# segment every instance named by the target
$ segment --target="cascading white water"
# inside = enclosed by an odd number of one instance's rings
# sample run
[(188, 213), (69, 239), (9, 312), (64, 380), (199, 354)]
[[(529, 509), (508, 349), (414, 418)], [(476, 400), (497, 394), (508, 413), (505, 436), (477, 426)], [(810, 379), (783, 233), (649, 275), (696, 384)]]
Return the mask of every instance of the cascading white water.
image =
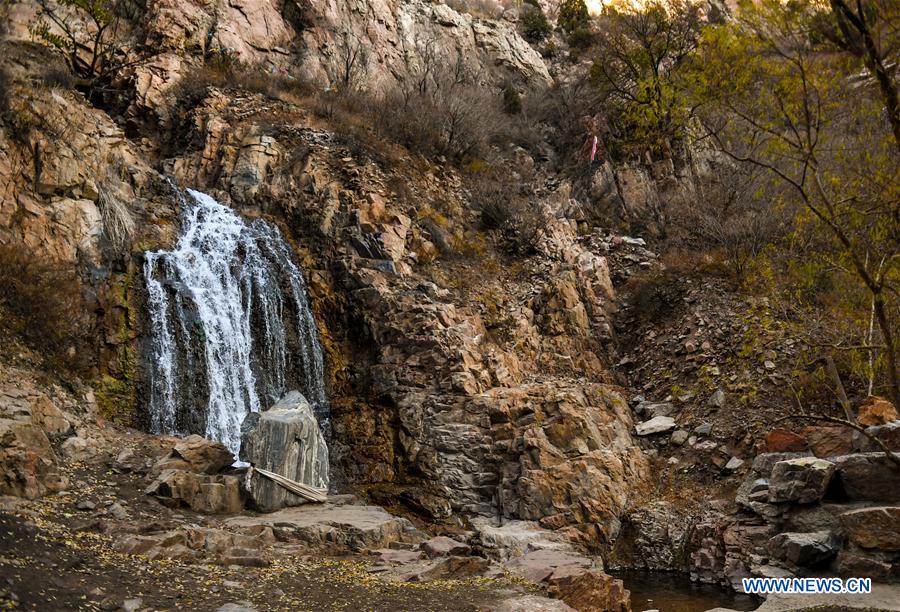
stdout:
[(182, 234), (172, 251), (145, 252), (144, 270), (150, 324), (149, 397), (150, 427), (155, 433), (202, 433), (206, 437), (220, 441), (237, 454), (240, 446), (240, 425), (246, 414), (269, 407), (289, 389), (301, 388), (320, 420), (328, 420), (323, 358), (314, 319), (308, 303), (303, 275), (293, 261), (291, 250), (275, 226), (262, 220), (247, 221), (206, 194), (191, 190), (181, 196), (183, 209)]

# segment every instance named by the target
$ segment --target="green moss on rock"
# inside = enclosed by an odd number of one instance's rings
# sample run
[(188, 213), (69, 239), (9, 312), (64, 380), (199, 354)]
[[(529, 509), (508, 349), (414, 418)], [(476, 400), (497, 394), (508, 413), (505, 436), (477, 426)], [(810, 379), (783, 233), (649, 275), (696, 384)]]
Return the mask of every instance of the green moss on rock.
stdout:
[(133, 426), (136, 418), (134, 387), (130, 381), (118, 379), (105, 374), (95, 381), (93, 385), (99, 410), (103, 417), (114, 424), (126, 426)]

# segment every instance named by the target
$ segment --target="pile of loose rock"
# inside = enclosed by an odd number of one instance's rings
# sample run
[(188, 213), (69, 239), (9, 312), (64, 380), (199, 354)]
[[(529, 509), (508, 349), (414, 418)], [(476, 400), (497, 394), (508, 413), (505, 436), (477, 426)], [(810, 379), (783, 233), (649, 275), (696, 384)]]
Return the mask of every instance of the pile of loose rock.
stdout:
[(735, 495), (735, 503), (712, 502), (692, 507), (661, 500), (634, 511), (623, 520), (623, 537), (617, 542), (613, 557), (616, 564), (649, 569), (681, 570), (702, 581), (723, 583), (741, 589), (741, 578), (836, 575), (843, 577), (865, 576), (881, 582), (900, 582), (900, 465), (882, 449), (882, 444), (896, 457), (900, 447), (900, 421), (894, 411), (885, 409), (884, 400), (870, 401), (859, 413), (862, 424), (877, 422), (861, 431), (841, 425), (809, 426), (795, 431), (773, 429), (765, 439), (763, 451), (748, 465), (737, 467), (744, 478)]
[[(824, 455), (818, 443), (809, 450), (787, 453), (765, 453), (757, 456), (736, 497), (736, 503), (753, 515), (740, 518), (740, 524), (756, 526), (757, 535), (772, 535), (767, 540), (761, 536), (742, 556), (742, 563), (748, 574), (757, 575), (788, 573), (802, 575), (807, 572), (826, 569), (842, 576), (865, 576), (884, 581), (900, 580), (900, 461), (894, 461), (886, 452), (872, 452), (872, 441), (849, 429), (829, 430), (826, 435), (842, 439), (851, 450), (839, 455)], [(896, 435), (900, 430), (900, 420), (869, 428), (867, 433), (885, 442), (892, 453), (900, 450)], [(823, 434), (809, 427), (807, 431), (814, 441), (821, 441)]]

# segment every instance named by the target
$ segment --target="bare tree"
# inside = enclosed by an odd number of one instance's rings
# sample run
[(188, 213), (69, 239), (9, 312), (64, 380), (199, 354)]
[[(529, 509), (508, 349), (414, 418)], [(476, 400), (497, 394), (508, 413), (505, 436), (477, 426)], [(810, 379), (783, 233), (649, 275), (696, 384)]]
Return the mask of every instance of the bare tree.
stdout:
[(490, 138), (504, 122), (501, 109), (499, 92), (494, 94), (482, 86), (479, 74), (471, 69), (461, 55), (450, 63), (438, 58), (434, 41), (427, 40), (422, 42), (418, 65), (409, 77), (383, 96), (379, 104), (379, 126), (409, 148), (431, 155), (444, 155), (457, 159), (468, 157), (484, 150)]
[(352, 32), (346, 31), (341, 34), (340, 41), (337, 46), (339, 63), (338, 83), (339, 90), (344, 93), (353, 91), (357, 88), (362, 76), (364, 75), (368, 57), (367, 51), (359, 36)]
[(750, 262), (775, 240), (784, 234), (790, 225), (789, 219), (793, 210), (787, 207), (780, 208), (773, 206), (774, 194), (763, 171), (754, 165), (738, 163), (728, 158), (709, 161), (710, 169), (698, 179), (699, 194), (686, 205), (686, 210), (676, 210), (671, 213), (672, 222), (677, 232), (697, 241), (703, 247), (711, 246), (725, 254), (736, 277), (743, 278)]
[(131, 56), (131, 49), (125, 40), (122, 22), (117, 13), (117, 0), (38, 0), (39, 9), (36, 19), (30, 26), (31, 33), (64, 53), (70, 69), (80, 80), (80, 85), (85, 87), (90, 97), (110, 86), (113, 79), (125, 69), (138, 63), (140, 59)]

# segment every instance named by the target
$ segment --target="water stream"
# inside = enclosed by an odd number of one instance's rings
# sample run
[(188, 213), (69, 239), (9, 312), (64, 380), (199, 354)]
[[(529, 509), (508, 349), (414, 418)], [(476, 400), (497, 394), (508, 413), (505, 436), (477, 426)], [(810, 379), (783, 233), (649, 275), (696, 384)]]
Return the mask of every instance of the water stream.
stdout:
[(277, 227), (263, 220), (247, 220), (204, 193), (188, 190), (179, 194), (183, 210), (182, 233), (173, 249), (145, 253), (144, 272), (150, 328), (149, 349), (149, 426), (153, 433), (179, 434), (197, 433), (222, 442), (237, 455), (240, 444), (240, 425), (246, 414), (270, 407), (288, 390), (299, 389), (309, 400), (322, 424), (328, 417), (322, 349), (308, 300), (305, 281)]

